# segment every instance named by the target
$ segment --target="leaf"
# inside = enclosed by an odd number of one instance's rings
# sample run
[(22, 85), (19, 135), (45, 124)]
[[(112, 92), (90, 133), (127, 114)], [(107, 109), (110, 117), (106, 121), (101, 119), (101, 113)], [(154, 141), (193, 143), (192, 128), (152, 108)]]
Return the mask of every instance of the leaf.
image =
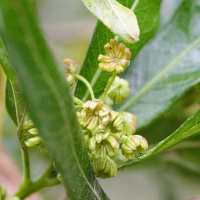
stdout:
[(179, 143), (185, 140), (200, 134), (200, 110), (198, 110), (195, 114), (188, 119), (181, 125), (179, 129), (178, 129), (173, 133), (165, 139), (160, 142), (157, 146), (146, 152), (146, 154), (142, 156), (137, 158), (133, 161), (128, 161), (119, 165), (118, 168), (118, 169), (122, 169), (126, 167), (134, 165), (147, 159), (158, 153), (170, 148), (170, 147), (174, 146)]
[(15, 105), (15, 101), (12, 88), (11, 84), (9, 79), (8, 78), (6, 84), (6, 88), (5, 103), (7, 112), (15, 124), (16, 126), (17, 124), (16, 109)]
[(16, 80), (15, 77), (14, 72), (8, 60), (8, 56), (6, 50), (4, 46), (1, 37), (0, 40), (0, 64), (2, 67), (4, 71), (8, 78), (12, 80), (14, 82)]
[(102, 21), (104, 25), (116, 35), (122, 38), (125, 42), (129, 43), (133, 43), (139, 41), (139, 29), (136, 16), (135, 15), (132, 10), (129, 9), (121, 4), (115, 0), (101, 0), (103, 1), (95, 0), (82, 0), (82, 1), (87, 8), (91, 12), (100, 20)]
[(29, 113), (39, 131), (50, 156), (55, 162), (57, 168), (63, 178), (63, 182), (69, 199), (109, 199), (101, 188), (93, 174), (91, 169), (85, 142), (79, 126), (74, 108), (70, 90), (63, 75), (57, 65), (50, 51), (38, 26), (34, 10), (32, 9), (31, 2), (26, 0), (2, 0), (0, 3), (0, 32), (4, 40), (13, 65), (15, 69), (21, 85)]
[(121, 106), (117, 109), (120, 111), (125, 110), (134, 113), (138, 119), (138, 123), (137, 128), (139, 129), (145, 126), (162, 114), (190, 88), (200, 81), (200, 56), (199, 58), (200, 51), (199, 47), (200, 39), (199, 35), (200, 25), (200, 5), (199, 1), (194, 1), (185, 0), (180, 6), (170, 23), (166, 26), (156, 35), (155, 39), (145, 46), (136, 59), (123, 75), (123, 78), (129, 81), (131, 87), (132, 93), (131, 97)]
[[(110, 39), (114, 38), (114, 34), (99, 21), (98, 20), (91, 42), (84, 62), (81, 70), (80, 74), (88, 80), (93, 87), (96, 97), (98, 97), (103, 91), (106, 85), (108, 79), (111, 75), (109, 73), (103, 72), (99, 69), (98, 64), (99, 63), (97, 59), (100, 54), (105, 54), (104, 46)], [(134, 0), (128, 0), (130, 1), (122, 0), (118, 1), (125, 6), (129, 8), (137, 6), (134, 11), (137, 17), (140, 29), (140, 41), (134, 44), (124, 44), (130, 48), (132, 54), (131, 61), (136, 55), (145, 43), (150, 39), (157, 29), (159, 24), (159, 12), (160, 8), (161, 0), (157, 0), (141, 1), (140, 0), (138, 4), (134, 4)], [(89, 94), (86, 87), (81, 83), (79, 82), (76, 89), (76, 96), (81, 99), (87, 100)], [(139, 1), (135, 1), (136, 3)]]

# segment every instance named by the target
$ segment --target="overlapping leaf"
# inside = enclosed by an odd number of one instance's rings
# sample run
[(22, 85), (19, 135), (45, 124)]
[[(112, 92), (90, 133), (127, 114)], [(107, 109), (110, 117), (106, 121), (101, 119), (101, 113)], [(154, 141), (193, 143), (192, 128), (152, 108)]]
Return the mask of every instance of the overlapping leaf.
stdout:
[[(80, 74), (85, 77), (88, 81), (94, 85), (94, 90), (97, 97), (101, 94), (105, 87), (107, 81), (111, 74), (105, 72), (101, 72), (98, 68), (98, 63), (97, 59), (99, 54), (104, 54), (105, 52), (103, 46), (113, 38), (115, 37), (113, 33), (100, 22), (98, 22), (95, 29), (91, 43), (89, 48), (83, 65)], [(131, 50), (132, 55), (131, 58), (132, 60), (134, 58), (141, 48), (152, 36), (158, 28), (159, 22), (159, 12), (160, 8), (161, 0), (151, 0), (147, 1), (141, 0), (137, 5), (134, 11), (137, 17), (140, 30), (140, 41), (134, 44), (126, 44)], [(78, 98), (86, 100), (88, 96), (87, 89), (82, 83), (78, 83), (77, 88), (75, 93)], [(133, 7), (135, 0), (119, 0), (120, 3), (129, 8)]]
[(98, 19), (102, 21), (104, 25), (116, 35), (120, 37), (125, 41), (128, 43), (133, 43), (139, 40), (139, 33), (140, 33), (136, 17), (132, 10), (129, 9), (121, 4), (115, 0), (105, 0), (101, 1), (95, 0), (92, 1), (88, 0), (81, 0), (84, 4)]
[(189, 138), (197, 135), (200, 134), (200, 110), (196, 112), (196, 113), (183, 123), (183, 125), (173, 133), (165, 139), (160, 142), (157, 146), (147, 152), (145, 155), (138, 158), (133, 161), (129, 161), (122, 164), (118, 166), (118, 169), (122, 169), (125, 167), (131, 166), (136, 164), (147, 159), (148, 158), (173, 146)]
[(124, 73), (123, 77), (129, 81), (132, 92), (132, 97), (127, 100), (118, 110), (125, 110), (134, 113), (138, 119), (138, 128), (145, 126), (163, 113), (191, 87), (200, 81), (200, 46), (198, 45), (200, 42), (200, 1), (191, 0), (185, 0), (180, 6), (173, 18), (172, 21), (159, 32), (154, 40), (147, 45), (140, 53), (136, 59), (128, 69)]
[(89, 160), (85, 146), (85, 142), (82, 135), (76, 116), (70, 91), (64, 77), (58, 68), (54, 59), (38, 27), (36, 19), (30, 1), (24, 0), (14, 1), (16, 0), (4, 0), (0, 2), (0, 32), (4, 40), (13, 65), (16, 70), (24, 95), (30, 115), (38, 129), (51, 157), (54, 161), (63, 178), (64, 185), (67, 192), (67, 196), (71, 199), (108, 199), (102, 190), (92, 173)]

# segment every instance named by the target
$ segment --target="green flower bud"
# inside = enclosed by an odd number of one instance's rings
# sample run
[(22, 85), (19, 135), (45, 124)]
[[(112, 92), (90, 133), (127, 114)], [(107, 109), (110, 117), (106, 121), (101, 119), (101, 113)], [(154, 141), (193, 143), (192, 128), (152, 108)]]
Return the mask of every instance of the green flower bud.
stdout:
[(121, 114), (126, 122), (127, 126), (128, 125), (130, 130), (132, 134), (134, 134), (136, 130), (136, 126), (137, 120), (135, 116), (131, 113), (126, 112), (122, 112)]
[(138, 137), (140, 141), (138, 148), (137, 146), (137, 151), (142, 154), (144, 154), (148, 148), (148, 144), (146, 139), (143, 137), (139, 135), (135, 135), (135, 137)]
[(107, 125), (110, 119), (110, 112), (108, 108), (104, 106), (98, 101), (92, 101), (90, 100), (83, 104), (83, 108), (81, 112), (81, 116), (80, 123), (82, 126), (88, 128), (86, 129), (92, 130), (96, 129), (98, 126), (98, 129), (104, 129)]
[(35, 126), (32, 120), (27, 120), (29, 121), (25, 121), (23, 124), (21, 129), (24, 131), (26, 131), (30, 129), (35, 128)]
[(99, 177), (104, 178), (108, 178), (113, 177), (117, 175), (117, 167), (114, 161), (108, 157), (107, 157), (104, 159), (101, 158), (95, 159), (92, 161), (92, 165), (93, 171), (95, 175), (99, 175)]
[(120, 73), (122, 72), (128, 67), (130, 63), (129, 58), (130, 60), (131, 54), (130, 49), (125, 46), (125, 45), (121, 43), (118, 45), (117, 41), (111, 38), (110, 43), (105, 44), (104, 48), (107, 54), (107, 56), (105, 56), (101, 54), (99, 55), (98, 60), (100, 61), (99, 65), (100, 69), (110, 72), (117, 71), (115, 72)]
[(119, 144), (116, 139), (113, 136), (109, 136), (103, 139), (103, 136), (101, 142), (97, 142), (96, 137), (95, 135), (94, 137), (90, 138), (89, 143), (89, 149), (90, 149), (92, 154), (93, 154), (95, 158), (97, 158), (102, 157), (100, 158), (105, 159), (108, 154), (109, 157), (113, 157), (116, 149), (117, 151), (119, 148)]
[(25, 140), (25, 145), (28, 147), (33, 147), (39, 145), (41, 142), (41, 137), (40, 136), (36, 136), (32, 138), (31, 138), (26, 141)]
[(66, 60), (65, 58), (63, 62), (69, 66), (66, 68), (66, 71), (67, 73), (72, 75), (75, 76), (77, 72), (77, 63), (74, 61), (70, 59), (66, 58)]
[(124, 100), (129, 97), (130, 92), (130, 88), (128, 87), (129, 85), (128, 81), (124, 80), (117, 76), (116, 78), (115, 76), (115, 80), (112, 85), (112, 86), (109, 91), (108, 94), (111, 99), (114, 99), (115, 97), (115, 103), (118, 104), (119, 104)]
[(29, 132), (30, 134), (35, 136), (39, 134), (38, 131), (38, 129), (36, 128), (32, 128), (28, 130), (28, 134)]
[(73, 88), (75, 83), (75, 79), (73, 75), (69, 74), (68, 74), (66, 79), (69, 84), (71, 88), (72, 90)]

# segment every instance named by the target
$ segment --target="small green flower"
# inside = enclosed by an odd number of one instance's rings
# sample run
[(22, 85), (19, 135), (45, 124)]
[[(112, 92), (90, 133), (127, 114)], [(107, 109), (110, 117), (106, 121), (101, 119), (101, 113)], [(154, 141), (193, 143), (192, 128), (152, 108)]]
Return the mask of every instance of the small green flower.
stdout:
[(115, 76), (115, 82), (114, 80), (113, 84), (108, 93), (108, 96), (112, 99), (116, 98), (115, 99), (115, 103), (118, 104), (119, 104), (124, 100), (129, 97), (130, 92), (130, 88), (128, 87), (129, 85), (128, 81), (124, 80), (117, 76), (116, 78)]
[(106, 178), (115, 177), (117, 174), (117, 168), (116, 164), (113, 160), (108, 157), (107, 157), (104, 159), (101, 158), (95, 159), (92, 161), (92, 165), (93, 171), (95, 175), (99, 175), (100, 178)]
[(79, 117), (80, 121), (80, 123), (83, 127), (87, 127), (87, 129), (92, 130), (96, 129), (98, 126), (98, 129), (104, 129), (107, 125), (110, 119), (110, 112), (108, 108), (104, 106), (98, 101), (92, 101), (90, 100), (83, 104), (83, 108), (81, 111), (81, 116)]
[(41, 137), (40, 136), (37, 136), (33, 137), (25, 141), (25, 145), (28, 147), (32, 147), (37, 146), (41, 143)]
[(134, 135), (127, 137), (123, 142), (123, 144), (121, 146), (122, 153), (127, 159), (131, 160), (135, 159), (134, 151), (137, 151), (142, 154), (146, 151), (148, 147), (148, 143), (147, 143), (146, 139), (139, 135)]
[(110, 130), (110, 131), (113, 137), (114, 136), (118, 141), (123, 134), (124, 132), (124, 120), (122, 116), (121, 117), (120, 113), (116, 112), (112, 110), (110, 111), (111, 113), (111, 118), (109, 123), (107, 129)]
[(105, 45), (104, 48), (107, 54), (107, 56), (100, 54), (98, 58), (99, 62), (100, 61), (99, 65), (100, 69), (104, 70), (108, 72), (112, 72), (117, 71), (115, 72), (120, 73), (122, 72), (128, 67), (130, 63), (129, 58), (130, 60), (131, 54), (130, 49), (125, 46), (125, 45), (121, 43), (118, 45), (117, 41), (115, 39), (111, 39), (110, 42)]
[(63, 62), (69, 66), (64, 70), (69, 74), (70, 74), (74, 76), (77, 74), (77, 63), (74, 61), (70, 59), (66, 58), (66, 60), (65, 58)]
[(132, 113), (126, 112), (122, 112), (121, 114), (129, 127), (129, 128), (131, 132), (131, 134), (134, 134), (136, 130), (137, 118)]
[(119, 144), (116, 139), (112, 136), (110, 136), (108, 132), (104, 134), (106, 135), (105, 136), (100, 134), (98, 134), (95, 136), (91, 138), (90, 137), (89, 144), (89, 148), (94, 157), (97, 158), (102, 157), (100, 158), (105, 159), (108, 154), (109, 157), (113, 157), (115, 153), (116, 152), (114, 151), (119, 149)]

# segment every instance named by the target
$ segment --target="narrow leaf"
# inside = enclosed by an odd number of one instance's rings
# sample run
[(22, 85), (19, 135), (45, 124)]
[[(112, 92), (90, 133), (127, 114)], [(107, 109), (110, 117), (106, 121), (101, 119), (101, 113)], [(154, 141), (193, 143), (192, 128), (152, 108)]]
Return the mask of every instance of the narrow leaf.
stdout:
[(16, 0), (2, 0), (0, 3), (0, 32), (4, 40), (13, 65), (18, 76), (27, 105), (29, 113), (39, 131), (50, 156), (55, 162), (57, 169), (61, 173), (68, 198), (71, 199), (108, 199), (98, 183), (92, 172), (88, 156), (84, 139), (80, 129), (74, 108), (70, 90), (65, 80), (64, 76), (59, 69), (50, 51), (38, 26), (35, 14), (32, 8), (30, 1), (24, 0), (14, 1)]
[[(99, 63), (97, 59), (100, 54), (105, 54), (104, 45), (116, 36), (105, 26), (99, 20), (94, 31), (93, 37), (84, 62), (80, 74), (83, 76), (89, 81), (93, 88), (97, 97), (102, 93), (106, 85), (106, 83), (111, 74), (103, 72), (99, 69), (98, 64)], [(129, 47), (132, 53), (131, 60), (135, 57), (144, 44), (150, 39), (157, 29), (159, 25), (159, 15), (160, 5), (162, 0), (137, 1), (131, 0), (128, 1), (124, 0), (119, 0), (120, 3), (129, 8), (134, 8), (134, 11), (137, 17), (140, 30), (140, 41), (134, 44), (125, 43), (125, 45)], [(79, 82), (76, 89), (76, 96), (81, 99), (85, 100), (88, 98), (89, 94), (86, 87), (81, 83)], [(118, 42), (123, 42), (119, 40)]]
[(105, 26), (109, 29), (116, 35), (121, 37), (125, 42), (129, 43), (133, 43), (138, 41), (139, 39), (139, 29), (136, 16), (135, 15), (132, 10), (124, 6), (115, 0), (101, 0), (103, 1), (95, 0), (82, 0), (82, 1), (87, 8), (91, 12), (100, 20), (102, 21)]
[(14, 82), (16, 80), (15, 77), (14, 72), (8, 60), (8, 55), (5, 48), (1, 38), (0, 39), (0, 64), (2, 67), (4, 71), (8, 78)]
[(169, 136), (158, 144), (157, 146), (150, 150), (144, 155), (140, 157), (139, 157), (133, 161), (129, 161), (122, 164), (118, 166), (118, 169), (122, 169), (126, 167), (134, 165), (147, 159), (148, 158), (152, 157), (154, 155), (167, 149), (185, 140), (200, 134), (200, 110), (199, 110), (192, 116), (187, 120), (184, 122), (182, 126)]
[(200, 81), (200, 56), (199, 58), (200, 51), (199, 47), (200, 41), (199, 33), (200, 27), (200, 14), (199, 10), (200, 6), (199, 1), (194, 1), (186, 0), (180, 5), (171, 22), (160, 31), (152, 42), (145, 46), (132, 64), (125, 72), (122, 77), (128, 80), (131, 87), (132, 95), (123, 105), (118, 108), (119, 111), (125, 110), (134, 113), (138, 119), (138, 123), (137, 127), (138, 129), (145, 126), (168, 110), (171, 105), (175, 102), (190, 88)]

